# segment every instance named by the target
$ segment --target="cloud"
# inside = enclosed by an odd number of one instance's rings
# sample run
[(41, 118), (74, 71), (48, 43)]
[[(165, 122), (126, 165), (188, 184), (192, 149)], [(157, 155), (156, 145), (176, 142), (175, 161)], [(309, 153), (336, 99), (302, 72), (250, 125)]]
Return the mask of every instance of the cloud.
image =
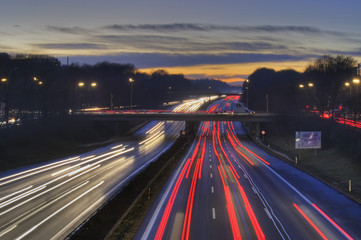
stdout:
[(133, 53), (131, 54), (122, 54), (110, 56), (75, 56), (71, 57), (73, 62), (85, 62), (93, 64), (102, 61), (106, 61), (122, 63), (132, 63), (139, 68), (149, 68), (183, 66), (206, 65), (246, 63), (268, 62), (293, 61), (298, 61), (317, 57), (314, 55), (305, 55), (295, 56), (291, 55), (261, 54), (224, 54), (220, 55), (200, 54), (187, 55), (181, 54), (171, 54), (149, 53)]
[(101, 44), (81, 43), (46, 43), (42, 44), (30, 44), (39, 48), (48, 49), (63, 49), (73, 50), (96, 49), (107, 49), (109, 48), (105, 45)]
[(209, 24), (182, 23), (181, 23), (177, 23), (173, 24), (150, 24), (128, 25), (120, 25), (118, 24), (108, 25), (103, 28), (122, 32), (129, 31), (142, 31), (165, 32), (173, 32), (196, 31), (204, 32), (217, 31), (232, 31), (243, 32), (274, 33), (291, 32), (303, 34), (314, 34), (321, 35), (319, 34), (340, 35), (344, 35), (344, 33), (333, 31), (322, 30), (318, 28), (307, 26), (274, 26), (270, 25), (252, 26), (244, 26), (246, 25), (238, 26), (217, 25)]
[(94, 30), (87, 29), (76, 26), (72, 27), (63, 27), (51, 26), (47, 26), (47, 30), (49, 31), (63, 33), (79, 35), (86, 35), (90, 34), (94, 32)]

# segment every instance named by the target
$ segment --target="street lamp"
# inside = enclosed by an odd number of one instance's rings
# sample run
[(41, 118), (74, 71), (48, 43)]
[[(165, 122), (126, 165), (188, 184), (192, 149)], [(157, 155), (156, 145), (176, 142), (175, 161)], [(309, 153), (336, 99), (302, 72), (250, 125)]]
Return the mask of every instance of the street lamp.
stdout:
[(131, 99), (130, 110), (132, 110), (133, 102), (133, 87), (134, 79), (130, 78), (129, 77), (129, 81), (131, 85)]
[(85, 83), (84, 85), (84, 82), (79, 82), (78, 85), (80, 87), (84, 87)]
[(96, 87), (97, 85), (97, 83), (96, 82), (92, 82), (91, 85), (91, 87)]
[(6, 83), (7, 82), (7, 78), (2, 78), (1, 81), (2, 83)]
[(299, 84), (299, 88), (304, 88), (304, 84)]
[(34, 81), (38, 81), (38, 78), (34, 76), (33, 79)]

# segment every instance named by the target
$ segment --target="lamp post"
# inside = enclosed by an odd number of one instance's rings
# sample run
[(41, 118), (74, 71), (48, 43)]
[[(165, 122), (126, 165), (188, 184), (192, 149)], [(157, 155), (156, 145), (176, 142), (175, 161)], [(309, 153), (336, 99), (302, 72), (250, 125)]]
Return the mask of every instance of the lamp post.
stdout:
[(358, 104), (359, 100), (359, 96), (358, 87), (360, 83), (360, 79), (355, 78), (355, 79), (352, 80), (352, 81), (356, 86), (356, 112), (354, 118), (355, 122), (356, 120), (356, 113), (358, 116), (359, 110), (359, 105), (358, 107), (359, 103)]
[(349, 87), (350, 91), (349, 90), (350, 94), (350, 98), (351, 96), (351, 88), (352, 88), (350, 83), (349, 82), (345, 82), (345, 86), (348, 87)]
[(247, 101), (247, 110), (249, 107), (249, 80), (247, 79), (245, 80), (247, 84), (246, 88), (247, 92), (246, 91), (247, 98), (246, 103)]
[(134, 79), (130, 78), (129, 77), (129, 81), (131, 85), (131, 93), (130, 106), (130, 110), (132, 110), (133, 102), (133, 87)]
[(314, 83), (310, 82), (309, 84), (308, 82), (308, 87), (311, 88), (313, 88), (313, 94), (315, 99), (316, 95), (316, 87)]
[(97, 83), (96, 82), (92, 82), (88, 84), (87, 84), (84, 82), (78, 82), (78, 87), (80, 88), (84, 88), (82, 87), (88, 86), (88, 103), (89, 107), (91, 106), (90, 101), (91, 98), (90, 97), (91, 89), (97, 87)]
[(1, 85), (4, 85), (5, 91), (5, 99), (4, 97), (5, 105), (5, 113), (4, 115), (6, 124), (5, 127), (8, 127), (9, 113), (8, 96), (9, 96), (8, 93), (8, 79), (6, 78), (1, 78)]

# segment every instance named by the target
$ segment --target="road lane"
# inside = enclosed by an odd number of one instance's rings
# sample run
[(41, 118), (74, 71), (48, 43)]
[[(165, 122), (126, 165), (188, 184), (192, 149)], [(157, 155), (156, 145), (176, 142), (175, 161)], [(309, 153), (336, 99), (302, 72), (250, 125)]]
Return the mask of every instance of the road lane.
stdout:
[[(155, 203), (140, 229), (135, 239), (267, 239), (356, 239), (361, 238), (361, 233), (358, 225), (361, 219), (361, 207), (321, 182), (264, 152), (244, 137), (239, 140), (235, 133), (245, 135), (241, 124), (224, 122), (210, 123), (205, 122), (200, 126), (197, 139), (169, 181), (163, 193)], [(223, 106), (227, 106), (227, 102), (235, 100), (230, 98), (217, 102), (209, 107), (211, 111), (221, 111)], [(352, 208), (342, 213), (343, 205)], [(204, 151), (205, 157), (201, 158)]]
[[(96, 211), (99, 207), (113, 195), (124, 187), (130, 179), (141, 171), (173, 144), (180, 131), (184, 129), (184, 122), (153, 122), (147, 124), (135, 132), (135, 134), (117, 143), (77, 156), (47, 163), (19, 171), (12, 171), (11, 174), (4, 173), (0, 174), (0, 239), (63, 239), (83, 221)], [(196, 111), (208, 98), (189, 101), (176, 107), (173, 111)]]

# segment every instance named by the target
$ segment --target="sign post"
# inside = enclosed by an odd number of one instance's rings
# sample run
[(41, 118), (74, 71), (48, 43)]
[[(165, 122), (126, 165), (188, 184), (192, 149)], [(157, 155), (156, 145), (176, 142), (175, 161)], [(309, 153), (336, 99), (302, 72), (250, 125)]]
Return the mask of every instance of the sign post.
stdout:
[(317, 156), (317, 152), (316, 151), (317, 149), (321, 149), (321, 131), (298, 131), (300, 132), (296, 132), (295, 141), (295, 149), (299, 149), (299, 161), (301, 158), (301, 149), (315, 149), (315, 156)]

